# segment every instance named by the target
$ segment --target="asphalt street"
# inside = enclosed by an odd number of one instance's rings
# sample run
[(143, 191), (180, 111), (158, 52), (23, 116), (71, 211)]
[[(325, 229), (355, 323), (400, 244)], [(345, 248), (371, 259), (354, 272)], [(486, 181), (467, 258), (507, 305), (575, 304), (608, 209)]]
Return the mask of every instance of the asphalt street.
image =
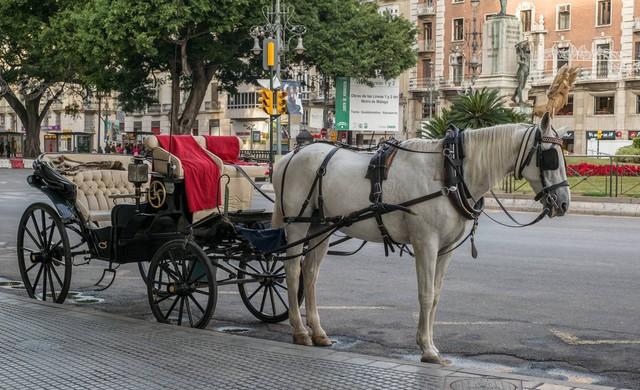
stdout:
[[(640, 388), (640, 250), (640, 220), (633, 218), (577, 216), (569, 215), (523, 229), (504, 228), (486, 219), (481, 220), (476, 241), (480, 255), (475, 261), (467, 244), (457, 250), (447, 275), (437, 317), (435, 341), (439, 349), (458, 366), (483, 368), (628, 388)], [(369, 244), (357, 255), (349, 257), (329, 256), (323, 264), (318, 285), (318, 300), (323, 327), (336, 342), (332, 348), (416, 360), (420, 355), (415, 340), (417, 320), (416, 270), (410, 256), (385, 258), (381, 245)], [(15, 250), (16, 232), (21, 214), (28, 205), (47, 198), (26, 185), (27, 170), (0, 170), (0, 277), (12, 280), (19, 279)], [(290, 341), (288, 323), (269, 325), (256, 321), (244, 307), (233, 285), (221, 289), (215, 316), (208, 328), (243, 333), (250, 336), (283, 341)], [(153, 320), (147, 301), (145, 287), (134, 264), (121, 267), (112, 289), (93, 294), (104, 301), (91, 306), (98, 310)], [(105, 264), (97, 261), (74, 269), (72, 288), (81, 291), (97, 280)], [(534, 215), (517, 213), (521, 219), (531, 219)], [(27, 295), (22, 289), (7, 290), (17, 294)]]

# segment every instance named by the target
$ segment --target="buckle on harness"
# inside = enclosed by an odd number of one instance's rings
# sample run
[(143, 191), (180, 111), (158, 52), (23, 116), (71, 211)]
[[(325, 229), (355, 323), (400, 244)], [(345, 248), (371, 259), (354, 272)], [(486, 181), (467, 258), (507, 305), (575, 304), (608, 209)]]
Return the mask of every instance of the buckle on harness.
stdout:
[(451, 192), (455, 192), (458, 190), (457, 186), (453, 186), (449, 187), (443, 187), (441, 190), (441, 191), (444, 196), (448, 196)]

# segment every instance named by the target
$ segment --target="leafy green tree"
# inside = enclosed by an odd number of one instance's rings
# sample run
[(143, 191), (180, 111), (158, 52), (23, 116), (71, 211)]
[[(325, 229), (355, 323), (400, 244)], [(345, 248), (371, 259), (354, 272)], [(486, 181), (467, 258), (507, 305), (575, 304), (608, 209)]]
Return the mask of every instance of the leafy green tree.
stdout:
[[(256, 78), (255, 67), (246, 59), (252, 42), (248, 32), (251, 26), (260, 22), (260, 12), (263, 1), (234, 0), (93, 0), (69, 12), (63, 23), (59, 27), (66, 36), (62, 43), (65, 50), (74, 47), (82, 53), (83, 81), (102, 90), (115, 90), (118, 94), (118, 99), (124, 110), (133, 111), (155, 101), (155, 90), (165, 82), (171, 83), (172, 108), (170, 117), (172, 130), (176, 133), (190, 133), (205, 96), (207, 88), (214, 77), (222, 88), (233, 88), (238, 82)], [(187, 97), (182, 104), (177, 104), (182, 94)], [(159, 77), (163, 74), (169, 74), (168, 80)]]
[(40, 136), (41, 124), (55, 100), (60, 97), (67, 83), (78, 82), (74, 61), (75, 57), (72, 53), (60, 50), (55, 44), (58, 40), (54, 26), (62, 12), (79, 1), (65, 0), (0, 0), (0, 38), (0, 98), (4, 98), (20, 120), (26, 132), (25, 147), (23, 153), (25, 157), (36, 157), (40, 152)]
[(413, 48), (416, 32), (412, 23), (403, 18), (379, 13), (376, 3), (355, 0), (299, 0), (291, 2), (296, 8), (296, 22), (307, 27), (307, 33), (304, 38), (306, 51), (300, 58), (304, 63), (314, 67), (323, 77), (321, 87), (325, 95), (324, 109), (324, 123), (327, 128), (326, 118), (327, 100), (332, 84), (337, 77), (350, 77), (363, 80), (379, 77), (390, 79), (398, 76), (404, 71), (415, 65), (416, 54)]
[(432, 119), (424, 124), (421, 134), (422, 138), (444, 138), (448, 125), (454, 125), (462, 130), (469, 129), (474, 129), (510, 123), (520, 123), (527, 122), (529, 119), (526, 115), (505, 106), (505, 96), (499, 96), (497, 90), (489, 90), (485, 88), (472, 91), (471, 94), (458, 96), (454, 99), (450, 108), (443, 110), (441, 114), (436, 116)]

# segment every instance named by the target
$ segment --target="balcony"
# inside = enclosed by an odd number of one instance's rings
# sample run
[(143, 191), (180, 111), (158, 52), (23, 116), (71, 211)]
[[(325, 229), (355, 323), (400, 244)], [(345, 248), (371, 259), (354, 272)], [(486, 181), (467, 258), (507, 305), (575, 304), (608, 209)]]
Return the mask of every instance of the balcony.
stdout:
[(640, 17), (636, 17), (634, 18), (633, 31), (635, 33), (640, 33)]
[(419, 40), (417, 41), (418, 51), (420, 53), (425, 53), (434, 52), (435, 50), (435, 45), (433, 40)]
[(206, 101), (204, 105), (205, 111), (209, 112), (210, 111), (220, 111), (220, 106), (219, 102)]
[(437, 93), (437, 86), (436, 82), (432, 79), (424, 78), (411, 78), (409, 81), (409, 92), (432, 92)]
[(162, 105), (158, 104), (152, 104), (147, 107), (147, 112), (150, 113), (154, 114), (157, 113), (161, 113), (162, 111)]
[(431, 2), (417, 4), (417, 12), (418, 16), (431, 16), (435, 15), (435, 7), (432, 1), (429, 1)]

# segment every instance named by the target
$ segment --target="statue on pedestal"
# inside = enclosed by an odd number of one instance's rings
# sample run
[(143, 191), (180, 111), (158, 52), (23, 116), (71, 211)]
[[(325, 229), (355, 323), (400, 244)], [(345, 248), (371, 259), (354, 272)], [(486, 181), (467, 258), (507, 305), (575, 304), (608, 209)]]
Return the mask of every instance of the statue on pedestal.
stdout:
[(501, 8), (500, 13), (499, 12), (498, 16), (506, 16), (506, 6), (507, 0), (500, 0), (500, 4)]
[(525, 40), (516, 45), (516, 49), (518, 68), (516, 73), (517, 85), (516, 89), (512, 97), (512, 101), (517, 104), (521, 104), (524, 103), (523, 94), (530, 71), (530, 51), (529, 42)]

